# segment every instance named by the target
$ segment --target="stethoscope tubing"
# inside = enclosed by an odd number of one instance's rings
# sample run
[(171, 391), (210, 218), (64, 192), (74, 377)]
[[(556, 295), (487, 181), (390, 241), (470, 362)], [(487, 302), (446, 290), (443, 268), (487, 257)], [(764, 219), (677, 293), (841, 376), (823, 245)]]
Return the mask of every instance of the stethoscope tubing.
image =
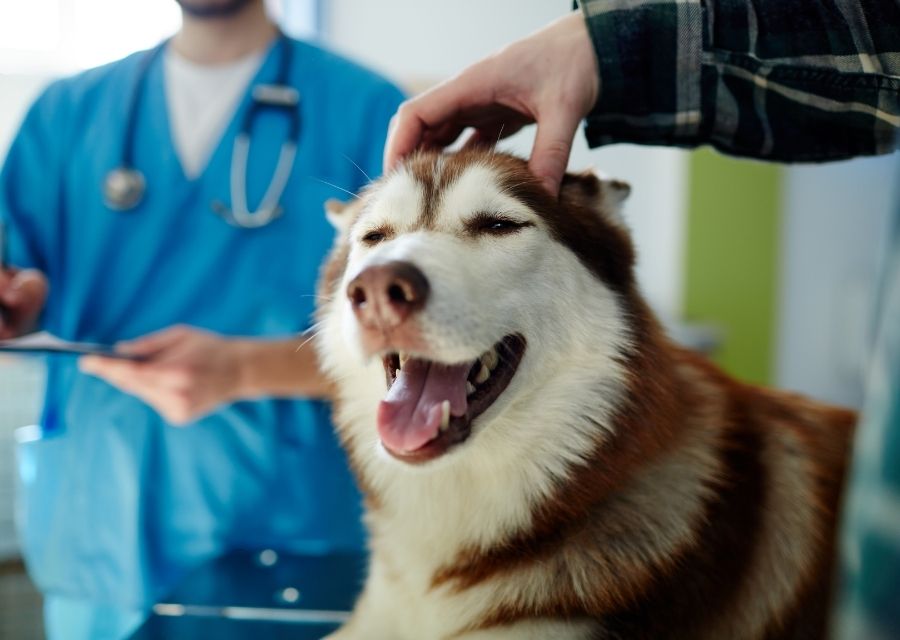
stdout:
[[(231, 224), (239, 227), (251, 229), (265, 226), (282, 214), (279, 202), (287, 186), (295, 159), (300, 135), (299, 92), (288, 84), (291, 62), (291, 44), (283, 34), (276, 46), (281, 47), (279, 65), (275, 84), (257, 84), (251, 88), (251, 98), (233, 146), (230, 173), (230, 186), (231, 208), (215, 201), (213, 210)], [(140, 99), (144, 90), (149, 69), (170, 41), (166, 40), (147, 53), (141, 61), (129, 99), (120, 165), (108, 173), (103, 186), (104, 198), (110, 208), (120, 211), (127, 211), (139, 205), (146, 188), (145, 175), (134, 166), (134, 140)], [(286, 113), (291, 121), (287, 136), (281, 146), (276, 167), (258, 208), (254, 211), (249, 210), (247, 199), (247, 172), (254, 120), (261, 110), (272, 109)]]

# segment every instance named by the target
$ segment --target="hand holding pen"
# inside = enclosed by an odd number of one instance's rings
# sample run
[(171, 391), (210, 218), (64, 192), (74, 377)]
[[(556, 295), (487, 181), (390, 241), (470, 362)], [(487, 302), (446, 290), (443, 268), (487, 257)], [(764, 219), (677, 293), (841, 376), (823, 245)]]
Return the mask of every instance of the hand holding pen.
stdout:
[(17, 269), (6, 264), (5, 252), (6, 242), (6, 229), (2, 220), (0, 220), (0, 340), (12, 338), (28, 333), (36, 328), (39, 317), (45, 303), (49, 286), (46, 276), (37, 269)]

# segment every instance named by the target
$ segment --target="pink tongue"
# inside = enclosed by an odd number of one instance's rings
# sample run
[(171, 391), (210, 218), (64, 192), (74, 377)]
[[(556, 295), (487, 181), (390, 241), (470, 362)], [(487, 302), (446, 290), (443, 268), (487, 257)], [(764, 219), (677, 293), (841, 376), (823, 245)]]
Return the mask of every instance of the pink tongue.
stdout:
[(449, 399), (451, 416), (463, 416), (467, 411), (466, 382), (471, 363), (459, 365), (444, 365), (410, 358), (398, 373), (384, 400), (380, 402), (377, 414), (377, 426), (382, 442), (391, 450), (403, 453), (417, 450), (438, 435), (442, 417), (442, 402)]

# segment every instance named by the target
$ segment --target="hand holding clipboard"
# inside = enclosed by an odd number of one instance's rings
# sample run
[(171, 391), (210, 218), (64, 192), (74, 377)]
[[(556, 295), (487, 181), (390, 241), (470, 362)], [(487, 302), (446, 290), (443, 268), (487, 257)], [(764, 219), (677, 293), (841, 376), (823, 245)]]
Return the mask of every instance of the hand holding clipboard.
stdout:
[(15, 338), (31, 331), (37, 326), (37, 321), (44, 306), (49, 286), (45, 275), (37, 269), (17, 269), (6, 264), (5, 256), (6, 238), (6, 228), (0, 219), (0, 340)]

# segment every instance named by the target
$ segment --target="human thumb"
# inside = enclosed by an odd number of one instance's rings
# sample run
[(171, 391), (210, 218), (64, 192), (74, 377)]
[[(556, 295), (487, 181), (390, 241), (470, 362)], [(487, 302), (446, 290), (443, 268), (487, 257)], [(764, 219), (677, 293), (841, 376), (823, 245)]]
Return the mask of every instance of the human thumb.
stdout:
[(534, 145), (529, 163), (529, 167), (532, 173), (541, 180), (546, 190), (555, 197), (558, 195), (562, 179), (567, 167), (575, 134), (579, 124), (580, 118), (565, 114), (555, 114), (554, 116), (539, 121)]

